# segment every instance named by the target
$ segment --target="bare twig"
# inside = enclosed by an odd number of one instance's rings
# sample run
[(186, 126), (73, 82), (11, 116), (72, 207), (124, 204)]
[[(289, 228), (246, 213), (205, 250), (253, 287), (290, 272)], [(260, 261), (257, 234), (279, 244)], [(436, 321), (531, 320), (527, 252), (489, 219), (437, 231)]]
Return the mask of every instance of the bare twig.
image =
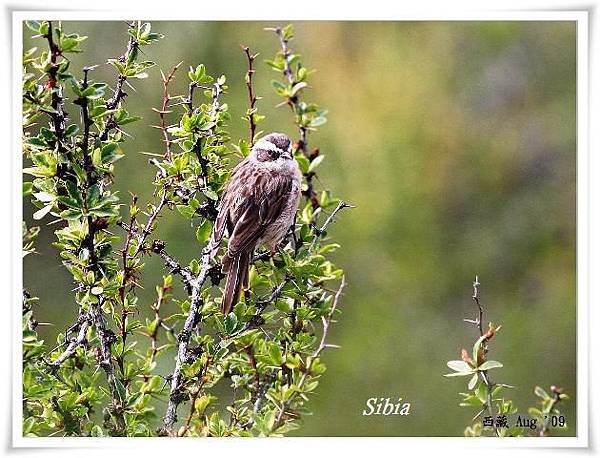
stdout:
[(154, 126), (160, 129), (163, 137), (163, 141), (165, 145), (165, 151), (164, 158), (167, 160), (171, 160), (172, 153), (171, 148), (172, 141), (168, 131), (168, 126), (166, 122), (166, 115), (170, 113), (169, 106), (173, 99), (169, 93), (169, 85), (175, 74), (183, 62), (182, 61), (172, 68), (170, 72), (166, 75), (161, 70), (161, 74), (163, 86), (162, 103), (160, 110), (153, 108), (154, 111), (157, 112), (160, 118), (160, 126)]
[(79, 325), (79, 331), (76, 337), (71, 339), (69, 344), (60, 356), (53, 361), (49, 365), (52, 367), (58, 367), (65, 361), (69, 358), (74, 355), (78, 347), (83, 344), (87, 341), (86, 337), (87, 331), (91, 324), (90, 320), (88, 316), (84, 315), (82, 320), (78, 323)]
[(315, 247), (318, 240), (325, 234), (327, 229), (334, 219), (338, 212), (345, 208), (353, 208), (355, 207), (343, 201), (340, 201), (331, 214), (327, 217), (325, 221), (321, 227), (315, 229), (315, 237), (311, 243), (309, 251), (313, 251)]
[(189, 295), (192, 294), (193, 287), (195, 282), (195, 278), (188, 268), (182, 267), (178, 261), (177, 261), (165, 251), (165, 243), (160, 240), (154, 240), (152, 244), (151, 250), (162, 258), (165, 264), (171, 272), (181, 276), (184, 285)]
[(249, 123), (250, 135), (250, 143), (253, 147), (257, 128), (255, 119), (255, 115), (257, 111), (256, 107), (256, 103), (258, 99), (254, 92), (253, 83), (253, 78), (255, 71), (253, 65), (258, 54), (252, 54), (248, 46), (242, 46), (247, 58), (248, 65), (248, 69), (245, 77), (245, 81), (248, 92), (249, 106), (247, 113), (247, 119)]

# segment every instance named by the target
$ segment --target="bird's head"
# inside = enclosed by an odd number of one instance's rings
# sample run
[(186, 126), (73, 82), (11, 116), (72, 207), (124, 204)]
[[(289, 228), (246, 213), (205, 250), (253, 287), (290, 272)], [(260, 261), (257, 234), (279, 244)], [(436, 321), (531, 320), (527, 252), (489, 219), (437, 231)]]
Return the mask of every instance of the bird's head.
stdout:
[(252, 149), (252, 152), (258, 161), (263, 162), (271, 162), (280, 160), (284, 161), (289, 160), (293, 160), (292, 155), (292, 143), (287, 135), (280, 133), (272, 133), (263, 137), (256, 143)]

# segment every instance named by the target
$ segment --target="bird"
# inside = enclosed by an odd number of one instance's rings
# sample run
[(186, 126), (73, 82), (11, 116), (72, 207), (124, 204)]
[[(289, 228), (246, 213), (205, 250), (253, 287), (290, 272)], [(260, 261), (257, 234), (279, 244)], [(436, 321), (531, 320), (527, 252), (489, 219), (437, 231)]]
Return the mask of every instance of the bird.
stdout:
[(210, 243), (213, 251), (217, 250), (226, 230), (229, 238), (226, 252), (222, 259), (222, 272), (227, 276), (222, 298), (221, 311), (225, 314), (230, 313), (237, 302), (242, 288), (248, 288), (249, 267), (255, 250), (264, 245), (273, 255), (277, 250), (278, 246), (294, 223), (301, 195), (301, 174), (297, 163), (292, 154), (293, 144), (287, 135), (275, 132), (260, 138), (252, 148), (250, 154), (235, 167), (225, 189), (219, 205)]

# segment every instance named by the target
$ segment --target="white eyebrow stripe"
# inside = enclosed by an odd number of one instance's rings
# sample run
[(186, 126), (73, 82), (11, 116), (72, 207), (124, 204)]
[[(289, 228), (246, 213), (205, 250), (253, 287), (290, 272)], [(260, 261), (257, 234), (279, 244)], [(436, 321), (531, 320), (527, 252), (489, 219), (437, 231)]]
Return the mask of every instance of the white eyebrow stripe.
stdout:
[(254, 146), (255, 148), (267, 151), (277, 152), (281, 152), (281, 150), (274, 144), (267, 140), (262, 139)]

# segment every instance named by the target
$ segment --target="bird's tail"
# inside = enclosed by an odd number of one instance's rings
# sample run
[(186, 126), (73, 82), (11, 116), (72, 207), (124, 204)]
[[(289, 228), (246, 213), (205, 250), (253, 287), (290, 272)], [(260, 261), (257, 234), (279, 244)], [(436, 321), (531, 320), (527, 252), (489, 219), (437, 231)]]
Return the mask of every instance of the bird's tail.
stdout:
[(242, 287), (248, 287), (248, 280), (250, 259), (252, 251), (248, 252), (242, 251), (231, 257), (226, 256), (227, 259), (223, 261), (223, 270), (227, 276), (222, 302), (222, 312), (226, 314), (230, 313), (237, 301)]

